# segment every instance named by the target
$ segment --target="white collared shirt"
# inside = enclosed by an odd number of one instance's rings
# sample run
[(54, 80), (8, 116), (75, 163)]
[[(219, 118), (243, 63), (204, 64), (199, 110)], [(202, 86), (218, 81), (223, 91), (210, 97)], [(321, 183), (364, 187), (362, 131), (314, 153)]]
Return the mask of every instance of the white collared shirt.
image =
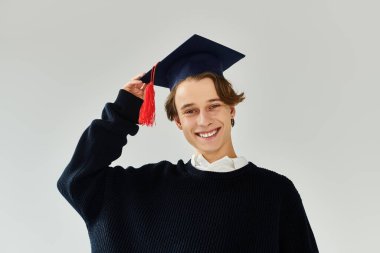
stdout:
[(248, 164), (248, 162), (246, 158), (242, 156), (240, 156), (236, 158), (231, 158), (227, 156), (225, 156), (222, 158), (211, 163), (210, 163), (204, 158), (202, 154), (193, 154), (191, 158), (191, 164), (196, 168), (201, 170), (219, 172), (227, 172), (235, 170), (240, 168)]

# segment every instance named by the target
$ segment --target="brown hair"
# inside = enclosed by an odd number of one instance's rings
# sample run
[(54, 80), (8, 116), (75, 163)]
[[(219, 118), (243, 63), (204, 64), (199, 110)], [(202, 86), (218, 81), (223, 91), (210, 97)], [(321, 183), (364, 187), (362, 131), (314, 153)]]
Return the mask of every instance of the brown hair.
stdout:
[(178, 114), (175, 103), (175, 98), (176, 90), (180, 83), (186, 80), (191, 79), (200, 80), (207, 77), (212, 79), (217, 93), (219, 97), (225, 104), (230, 105), (236, 105), (241, 102), (245, 99), (244, 92), (238, 94), (233, 90), (232, 85), (229, 81), (222, 76), (216, 74), (212, 72), (203, 72), (203, 73), (191, 76), (188, 77), (176, 85), (174, 87), (171, 91), (166, 100), (165, 107), (166, 113), (169, 120), (172, 121), (178, 116)]

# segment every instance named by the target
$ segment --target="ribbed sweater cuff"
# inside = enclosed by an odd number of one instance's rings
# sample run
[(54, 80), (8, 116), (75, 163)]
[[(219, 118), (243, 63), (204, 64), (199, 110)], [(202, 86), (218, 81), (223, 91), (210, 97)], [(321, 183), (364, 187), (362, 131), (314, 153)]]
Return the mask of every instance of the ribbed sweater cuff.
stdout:
[(114, 103), (115, 104), (120, 108), (120, 113), (127, 119), (137, 124), (138, 122), (139, 114), (141, 106), (143, 102), (143, 100), (129, 92), (123, 89), (119, 89), (118, 95)]

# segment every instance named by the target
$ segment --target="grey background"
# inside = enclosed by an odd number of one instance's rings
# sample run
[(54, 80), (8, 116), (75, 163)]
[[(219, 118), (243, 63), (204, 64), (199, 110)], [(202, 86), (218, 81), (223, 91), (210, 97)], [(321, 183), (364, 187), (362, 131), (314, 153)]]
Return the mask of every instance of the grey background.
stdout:
[[(293, 181), (299, 191), (321, 252), (380, 252), (379, 240), (380, 214), (378, 179), (380, 175), (379, 168), (379, 60), (378, 4), (373, 1), (332, 0), (328, 1), (291, 0), (255, 1), (94, 1), (0, 0), (0, 106), (1, 110), (0, 191), (0, 252), (91, 252), (85, 223), (56, 190), (56, 181), (71, 158), (80, 136), (93, 119), (99, 118), (105, 102), (113, 102), (123, 84), (136, 74), (146, 71), (194, 33), (210, 38), (246, 54), (245, 58), (224, 73), (238, 91), (244, 91), (247, 97), (246, 101), (237, 106), (236, 123), (232, 134), (236, 152), (258, 165), (285, 175)], [(193, 150), (176, 126), (165, 118), (164, 103), (169, 90), (156, 87), (157, 123), (155, 128), (140, 127), (140, 132), (127, 143), (121, 157), (111, 165), (138, 166), (148, 162), (189, 160)]]

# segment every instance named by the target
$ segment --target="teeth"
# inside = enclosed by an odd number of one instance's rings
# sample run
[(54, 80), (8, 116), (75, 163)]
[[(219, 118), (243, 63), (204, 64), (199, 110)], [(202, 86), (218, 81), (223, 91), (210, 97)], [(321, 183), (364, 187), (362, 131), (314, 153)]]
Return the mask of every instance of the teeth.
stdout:
[(209, 133), (203, 134), (199, 133), (198, 135), (204, 138), (206, 138), (212, 136), (216, 134), (217, 130), (215, 130)]

